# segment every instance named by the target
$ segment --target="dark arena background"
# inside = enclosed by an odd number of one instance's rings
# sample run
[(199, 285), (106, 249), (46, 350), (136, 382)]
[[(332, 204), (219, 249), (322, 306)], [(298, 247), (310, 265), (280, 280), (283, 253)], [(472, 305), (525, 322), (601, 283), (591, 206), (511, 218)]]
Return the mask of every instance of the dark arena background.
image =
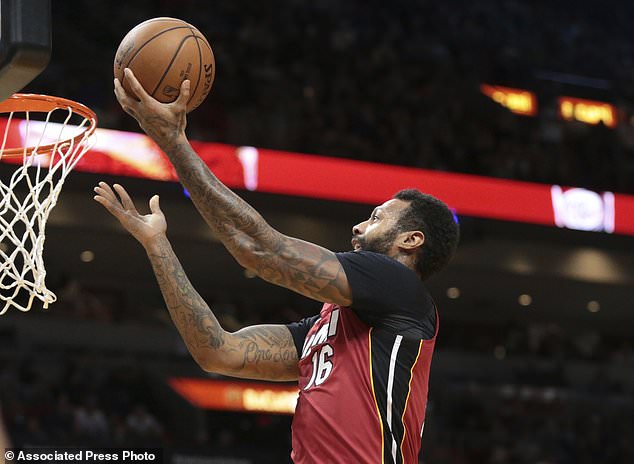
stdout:
[[(247, 274), (212, 236), (161, 154), (117, 103), (113, 93), (112, 63), (118, 43), (133, 26), (152, 17), (169, 16), (191, 22), (210, 40), (217, 61), (216, 81), (208, 99), (188, 117), (188, 135), (209, 166), (280, 231), (340, 251), (350, 250), (350, 229), (400, 188), (417, 187), (446, 201), (455, 211), (463, 236), (453, 264), (427, 283), (440, 311), (440, 329), (434, 357), (420, 463), (431, 464), (626, 464), (634, 462), (634, 6), (625, 0), (596, 2), (495, 0), (472, 1), (242, 0), (195, 1), (191, 0), (132, 1), (75, 0), (52, 3), (52, 53), (47, 68), (22, 90), (72, 99), (92, 108), (100, 118), (97, 144), (67, 181), (47, 225), (44, 255), (48, 285), (59, 299), (46, 310), (37, 302), (28, 314), (12, 309), (0, 318), (0, 404), (5, 431), (12, 446), (161, 447), (168, 463), (289, 463), (290, 427), (296, 394), (295, 385), (246, 382), (206, 374), (193, 362), (170, 319), (143, 250), (93, 199), (92, 187), (100, 180), (126, 185), (140, 206), (159, 192), (174, 247), (194, 284), (230, 332), (256, 323), (285, 323), (318, 313), (319, 305)], [(0, 174), (5, 182), (16, 165), (0, 161)]]

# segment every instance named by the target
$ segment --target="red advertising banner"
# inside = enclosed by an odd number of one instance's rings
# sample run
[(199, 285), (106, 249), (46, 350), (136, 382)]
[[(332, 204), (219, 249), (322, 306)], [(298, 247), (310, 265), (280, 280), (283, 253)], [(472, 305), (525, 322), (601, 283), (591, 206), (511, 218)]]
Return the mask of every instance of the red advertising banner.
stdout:
[[(262, 192), (375, 205), (385, 201), (402, 188), (417, 188), (440, 198), (461, 215), (537, 224), (582, 230), (634, 235), (634, 196), (607, 192), (595, 192), (585, 189), (499, 179), (481, 176), (444, 172), (319, 156), (193, 141), (192, 146), (217, 176), (230, 187)], [(75, 170), (119, 176), (130, 176), (166, 181), (176, 181), (177, 177), (171, 165), (153, 142), (144, 134), (98, 129), (94, 146), (76, 166)], [(27, 137), (22, 130), (8, 135), (17, 144), (34, 144), (39, 134), (32, 121)], [(18, 160), (0, 159), (4, 162), (22, 162)], [(39, 162), (45, 165), (47, 160), (43, 159)], [(4, 124), (0, 119), (0, 131)]]

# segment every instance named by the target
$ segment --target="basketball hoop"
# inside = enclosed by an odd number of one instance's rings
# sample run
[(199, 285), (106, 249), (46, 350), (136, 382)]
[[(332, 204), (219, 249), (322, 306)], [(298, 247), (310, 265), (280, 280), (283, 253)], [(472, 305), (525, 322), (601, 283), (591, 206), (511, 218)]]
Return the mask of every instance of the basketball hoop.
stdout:
[(0, 274), (0, 316), (12, 306), (22, 311), (30, 310), (35, 299), (41, 300), (44, 308), (56, 300), (55, 294), (45, 287), (46, 272), (42, 256), (45, 238), (45, 227), (50, 213), (55, 205), (66, 177), (93, 144), (97, 120), (95, 113), (84, 105), (63, 98), (29, 94), (15, 94), (0, 103), (0, 161), (19, 165), (8, 179), (0, 178)]

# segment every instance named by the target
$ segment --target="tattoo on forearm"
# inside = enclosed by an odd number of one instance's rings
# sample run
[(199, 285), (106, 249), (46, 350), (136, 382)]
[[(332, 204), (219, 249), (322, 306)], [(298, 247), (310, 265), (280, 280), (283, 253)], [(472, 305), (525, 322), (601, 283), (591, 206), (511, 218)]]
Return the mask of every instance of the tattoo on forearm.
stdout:
[(271, 227), (258, 212), (218, 180), (194, 151), (185, 139), (162, 146), (175, 167), (182, 183), (187, 188), (196, 207), (215, 235), (241, 264), (245, 262), (255, 263), (254, 270), (265, 280), (294, 290), (311, 297), (332, 302), (349, 302), (344, 284), (343, 271), (334, 253), (311, 244), (285, 236)]
[(148, 255), (164, 298), (171, 316), (178, 329), (194, 356), (198, 355), (197, 351), (207, 349), (211, 347), (217, 349), (224, 345), (224, 331), (206, 303), (191, 284), (166, 238), (161, 238), (156, 247)]
[(216, 360), (214, 365), (221, 366), (218, 371), (243, 377), (273, 380), (292, 380), (297, 378), (297, 352), (291, 333), (285, 326), (265, 325), (248, 327), (233, 334), (224, 331), (210, 308), (192, 286), (167, 239), (162, 236), (148, 252), (148, 254), (171, 317), (192, 355), (200, 364), (209, 356)]
[(173, 140), (176, 140), (180, 132), (184, 132), (186, 122), (186, 118), (180, 119), (176, 123), (167, 119), (162, 116), (152, 115), (142, 120), (137, 117), (142, 128), (149, 136), (165, 149), (169, 147)]

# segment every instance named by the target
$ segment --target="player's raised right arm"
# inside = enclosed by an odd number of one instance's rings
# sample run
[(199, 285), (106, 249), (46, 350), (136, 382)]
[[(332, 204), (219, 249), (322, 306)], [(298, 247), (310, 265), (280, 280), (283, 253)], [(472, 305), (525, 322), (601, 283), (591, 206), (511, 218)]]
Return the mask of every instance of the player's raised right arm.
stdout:
[(344, 271), (335, 253), (318, 245), (282, 234), (267, 223), (259, 213), (220, 181), (191, 147), (185, 134), (186, 120), (186, 104), (189, 94), (189, 81), (182, 82), (180, 95), (174, 102), (163, 104), (147, 94), (130, 70), (125, 69), (126, 77), (134, 95), (128, 95), (119, 82), (115, 80), (115, 93), (123, 109), (137, 119), (141, 127), (163, 150), (175, 168), (181, 182), (187, 189), (194, 204), (214, 234), (223, 244), (240, 265), (254, 272), (263, 279), (321, 302), (327, 302), (348, 306), (352, 300), (352, 294)]
[(165, 218), (159, 207), (158, 196), (150, 200), (151, 215), (140, 215), (126, 191), (119, 185), (114, 186), (119, 198), (109, 186), (102, 182), (95, 189), (95, 200), (101, 204), (144, 246), (152, 266), (171, 317), (194, 359), (204, 370), (237, 377), (278, 381), (296, 380), (298, 376), (298, 354), (290, 331), (285, 325), (262, 325), (248, 327), (231, 334), (224, 330), (208, 305), (193, 287), (167, 239)]

